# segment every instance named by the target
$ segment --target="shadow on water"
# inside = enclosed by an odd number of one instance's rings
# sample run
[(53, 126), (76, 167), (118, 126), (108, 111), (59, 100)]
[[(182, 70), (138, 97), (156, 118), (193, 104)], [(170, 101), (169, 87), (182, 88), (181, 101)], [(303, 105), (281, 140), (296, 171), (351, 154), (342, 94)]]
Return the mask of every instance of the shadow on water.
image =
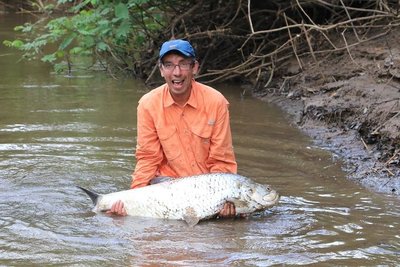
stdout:
[[(348, 181), (341, 169), (341, 163), (326, 152), (313, 146), (309, 140), (287, 122), (279, 110), (249, 97), (241, 99), (238, 87), (218, 86), (230, 102), (230, 106), (235, 149), (240, 173), (271, 185), (282, 194), (280, 204), (261, 214), (244, 219), (206, 221), (192, 228), (179, 221), (154, 220), (141, 218), (115, 218), (91, 212), (91, 202), (75, 185), (85, 186), (105, 193), (128, 188), (134, 164), (134, 151), (136, 131), (136, 103), (146, 90), (140, 82), (129, 80), (111, 80), (101, 73), (84, 73), (69, 77), (53, 75), (48, 67), (36, 62), (18, 62), (18, 53), (0, 46), (0, 64), (3, 70), (0, 84), (0, 265), (159, 265), (264, 266), (289, 264), (293, 265), (394, 266), (400, 262), (399, 201), (388, 196), (372, 193)], [(16, 18), (3, 16), (0, 28), (1, 38), (12, 38)]]

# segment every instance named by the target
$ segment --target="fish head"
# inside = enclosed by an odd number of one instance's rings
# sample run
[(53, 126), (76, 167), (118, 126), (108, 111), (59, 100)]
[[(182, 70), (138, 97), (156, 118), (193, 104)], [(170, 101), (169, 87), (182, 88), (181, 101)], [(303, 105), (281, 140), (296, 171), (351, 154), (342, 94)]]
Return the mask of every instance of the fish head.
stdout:
[(277, 191), (273, 189), (268, 185), (253, 183), (243, 184), (241, 189), (240, 204), (235, 204), (235, 207), (239, 213), (247, 213), (257, 211), (261, 211), (273, 206), (278, 203), (280, 197)]

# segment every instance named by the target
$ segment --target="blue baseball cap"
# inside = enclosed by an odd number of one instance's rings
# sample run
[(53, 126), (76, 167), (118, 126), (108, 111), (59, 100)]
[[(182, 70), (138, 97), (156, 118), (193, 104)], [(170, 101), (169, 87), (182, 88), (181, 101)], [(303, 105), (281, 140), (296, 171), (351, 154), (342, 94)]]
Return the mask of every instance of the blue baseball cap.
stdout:
[(177, 39), (175, 40), (165, 41), (161, 47), (159, 54), (159, 58), (161, 59), (168, 53), (172, 51), (176, 51), (187, 57), (190, 57), (195, 58), (195, 52), (193, 48), (189, 42), (181, 39)]

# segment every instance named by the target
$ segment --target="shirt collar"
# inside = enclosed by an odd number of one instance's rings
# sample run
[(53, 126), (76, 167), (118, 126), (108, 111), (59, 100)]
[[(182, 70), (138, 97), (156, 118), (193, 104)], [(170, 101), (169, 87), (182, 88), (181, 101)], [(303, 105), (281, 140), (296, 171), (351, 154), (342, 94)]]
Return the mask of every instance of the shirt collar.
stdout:
[[(196, 83), (193, 79), (192, 84), (192, 88), (190, 96), (188, 101), (187, 104), (188, 105), (192, 106), (193, 108), (197, 108), (197, 95), (198, 93), (196, 87)], [(164, 86), (164, 92), (163, 96), (164, 100), (164, 107), (168, 107), (173, 105), (175, 102), (169, 92), (168, 86), (166, 83)]]
[(166, 83), (164, 86), (163, 95), (163, 99), (164, 107), (168, 107), (173, 105), (175, 103), (172, 97), (169, 92), (168, 86)]

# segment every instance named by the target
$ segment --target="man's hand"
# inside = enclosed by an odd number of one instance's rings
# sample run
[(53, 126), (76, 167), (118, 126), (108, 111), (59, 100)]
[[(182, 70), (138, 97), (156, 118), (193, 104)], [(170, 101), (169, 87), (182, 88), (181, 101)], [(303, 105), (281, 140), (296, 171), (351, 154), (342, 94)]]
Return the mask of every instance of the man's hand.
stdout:
[(232, 218), (236, 216), (236, 212), (234, 204), (230, 202), (226, 202), (224, 205), (223, 209), (220, 212), (218, 216), (222, 218)]
[(113, 204), (110, 210), (105, 213), (112, 215), (125, 216), (127, 215), (127, 213), (124, 207), (124, 203), (120, 200), (119, 200), (114, 203)]

